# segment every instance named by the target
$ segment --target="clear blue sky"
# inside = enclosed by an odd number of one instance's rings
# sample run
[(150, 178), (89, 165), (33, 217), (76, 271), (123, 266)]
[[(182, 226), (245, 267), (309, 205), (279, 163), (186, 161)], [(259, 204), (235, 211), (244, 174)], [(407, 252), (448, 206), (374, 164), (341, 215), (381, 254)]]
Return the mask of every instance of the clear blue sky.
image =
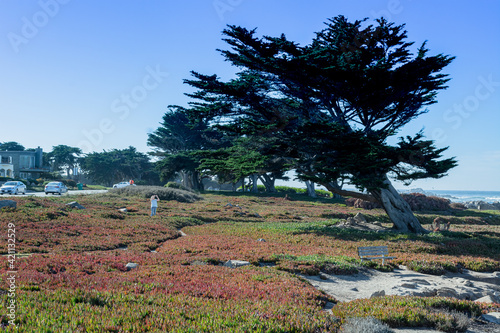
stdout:
[(40, 146), (46, 151), (59, 144), (80, 147), (86, 152), (133, 146), (143, 152), (150, 151), (146, 144), (147, 134), (157, 128), (168, 104), (185, 105), (188, 100), (183, 94), (189, 89), (182, 81), (190, 76), (190, 70), (230, 78), (234, 71), (215, 49), (227, 47), (221, 40), (221, 32), (228, 23), (257, 29), (258, 34), (275, 36), (284, 33), (291, 39), (303, 45), (309, 43), (315, 32), (321, 30), (326, 19), (342, 14), (351, 20), (384, 16), (397, 24), (406, 24), (409, 39), (419, 45), (427, 39), (431, 54), (442, 53), (458, 57), (446, 70), (451, 76), (448, 89), (439, 94), (438, 103), (429, 108), (429, 112), (405, 127), (400, 135), (414, 134), (422, 128), (428, 138), (436, 140), (438, 146), (450, 146), (446, 156), (456, 156), (460, 165), (449, 172), (449, 176), (438, 180), (417, 181), (412, 186), (427, 189), (486, 190), (500, 190), (500, 0), (465, 1), (461, 0), (386, 0), (380, 1), (328, 0), (315, 1), (281, 0), (193, 0), (189, 1), (153, 0), (148, 1), (112, 0), (50, 0), (30, 1), (0, 0), (0, 142), (16, 141), (28, 148)]

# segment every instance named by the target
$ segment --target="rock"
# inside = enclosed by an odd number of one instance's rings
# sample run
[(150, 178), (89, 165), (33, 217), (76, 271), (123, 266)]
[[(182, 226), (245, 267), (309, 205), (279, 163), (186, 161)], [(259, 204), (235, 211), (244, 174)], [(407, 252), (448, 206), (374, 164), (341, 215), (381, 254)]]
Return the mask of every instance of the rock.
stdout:
[(486, 321), (491, 322), (496, 324), (500, 324), (500, 312), (491, 312), (487, 314), (483, 314), (481, 317)]
[(482, 201), (468, 201), (470, 202), (465, 202), (464, 205), (467, 209), (490, 210), (500, 210), (500, 203), (496, 202), (492, 204)]
[(335, 303), (327, 301), (323, 309), (325, 311), (330, 311), (335, 305)]
[(357, 292), (359, 290), (355, 287), (350, 290)]
[(465, 279), (459, 279), (458, 282), (467, 287), (472, 287), (473, 285), (472, 281)]
[(441, 287), (443, 288), (438, 289), (436, 293), (436, 296), (443, 297), (449, 297), (458, 298), (458, 294), (454, 289), (446, 287)]
[(17, 202), (12, 200), (0, 200), (0, 209), (4, 208), (5, 207), (17, 208)]
[(484, 296), (473, 301), (477, 302), (486, 303), (492, 304), (490, 303), (495, 303), (495, 302), (494, 298), (490, 295), (486, 295), (488, 296)]
[(381, 297), (386, 295), (385, 290), (381, 290), (381, 291), (374, 292), (370, 297), (371, 298), (377, 297)]
[(412, 292), (411, 295), (421, 297), (431, 297), (436, 296), (436, 290), (431, 288), (424, 288), (420, 291)]
[(69, 206), (73, 208), (80, 209), (86, 209), (86, 208), (78, 203), (79, 202), (74, 201), (74, 202), (67, 203), (66, 206)]
[(321, 272), (319, 274), (320, 279), (324, 280), (328, 280), (329, 278), (327, 275)]
[(262, 242), (266, 242), (266, 240), (261, 238), (260, 238), (256, 241)]
[(131, 263), (127, 263), (125, 267), (126, 267), (127, 271), (129, 271), (138, 267), (138, 264), (137, 263), (133, 263), (129, 262)]
[(122, 208), (118, 209), (118, 211), (125, 213), (128, 212), (127, 208)]
[(500, 301), (500, 297), (499, 297), (492, 293), (488, 293), (487, 295), (482, 297), (475, 300), (475, 302), (490, 303), (499, 303)]
[(359, 223), (367, 223), (367, 221), (364, 216), (363, 214), (359, 213), (357, 213), (353, 219), (354, 219), (354, 222)]
[(223, 264), (223, 266), (232, 268), (236, 268), (244, 266), (250, 265), (250, 262), (246, 261), (238, 260), (229, 260)]
[(414, 289), (418, 288), (416, 287), (418, 286), (414, 283), (402, 283), (401, 286), (401, 287), (405, 288)]

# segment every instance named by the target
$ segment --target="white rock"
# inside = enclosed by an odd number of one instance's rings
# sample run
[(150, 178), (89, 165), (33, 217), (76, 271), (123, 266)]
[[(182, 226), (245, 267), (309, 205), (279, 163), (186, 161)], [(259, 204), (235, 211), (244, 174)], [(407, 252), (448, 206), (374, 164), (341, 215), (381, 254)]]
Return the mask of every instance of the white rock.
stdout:
[(238, 260), (227, 260), (229, 261), (225, 262), (223, 266), (232, 268), (236, 268), (244, 266), (250, 265), (250, 262), (246, 261)]
[(136, 263), (127, 263), (125, 267), (126, 267), (128, 271), (129, 271), (138, 267), (138, 264)]
[(73, 208), (80, 209), (86, 209), (86, 208), (78, 203), (79, 202), (74, 201), (69, 203), (65, 204)]

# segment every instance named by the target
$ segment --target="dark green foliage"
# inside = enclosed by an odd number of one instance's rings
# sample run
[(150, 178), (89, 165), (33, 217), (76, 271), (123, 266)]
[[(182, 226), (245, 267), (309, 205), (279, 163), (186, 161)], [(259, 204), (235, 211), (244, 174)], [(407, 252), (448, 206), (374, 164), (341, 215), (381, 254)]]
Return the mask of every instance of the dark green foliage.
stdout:
[(25, 147), (20, 144), (16, 142), (10, 141), (12, 142), (6, 142), (0, 143), (0, 151), (24, 151), (25, 149)]
[(188, 110), (178, 106), (171, 106), (169, 110), (163, 117), (163, 121), (160, 127), (148, 135), (148, 146), (152, 147), (155, 151), (152, 155), (158, 156), (162, 159), (156, 163), (156, 168), (160, 173), (160, 177), (162, 181), (173, 180), (178, 175), (180, 175), (184, 186), (196, 190), (202, 190), (201, 176), (198, 170), (200, 164), (199, 157), (191, 152), (199, 150), (211, 149), (220, 147), (225, 143), (222, 134), (210, 128), (207, 123), (202, 120), (190, 121)]
[(147, 155), (139, 152), (133, 146), (122, 150), (116, 149), (108, 151), (104, 151), (100, 153), (95, 152), (87, 154), (79, 160), (80, 165), (82, 170), (93, 180), (99, 183), (104, 184), (111, 185), (118, 182), (131, 179), (139, 180), (143, 174), (151, 171), (153, 167)]
[(54, 171), (57, 171), (65, 169), (68, 177), (70, 176), (70, 172), (74, 167), (77, 164), (78, 156), (82, 154), (82, 150), (80, 148), (67, 146), (68, 145), (58, 145), (53, 147), (52, 151), (46, 156)]

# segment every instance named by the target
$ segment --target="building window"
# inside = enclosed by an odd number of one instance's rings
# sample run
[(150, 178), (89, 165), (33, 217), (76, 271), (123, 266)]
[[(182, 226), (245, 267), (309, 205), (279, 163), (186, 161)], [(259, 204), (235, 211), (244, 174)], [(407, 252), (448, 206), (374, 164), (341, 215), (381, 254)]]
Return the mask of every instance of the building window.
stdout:
[(21, 155), (20, 158), (19, 167), (25, 169), (34, 167), (34, 156), (26, 155)]
[(1, 163), (4, 164), (11, 164), (12, 162), (12, 157), (10, 156), (2, 156), (1, 159)]

